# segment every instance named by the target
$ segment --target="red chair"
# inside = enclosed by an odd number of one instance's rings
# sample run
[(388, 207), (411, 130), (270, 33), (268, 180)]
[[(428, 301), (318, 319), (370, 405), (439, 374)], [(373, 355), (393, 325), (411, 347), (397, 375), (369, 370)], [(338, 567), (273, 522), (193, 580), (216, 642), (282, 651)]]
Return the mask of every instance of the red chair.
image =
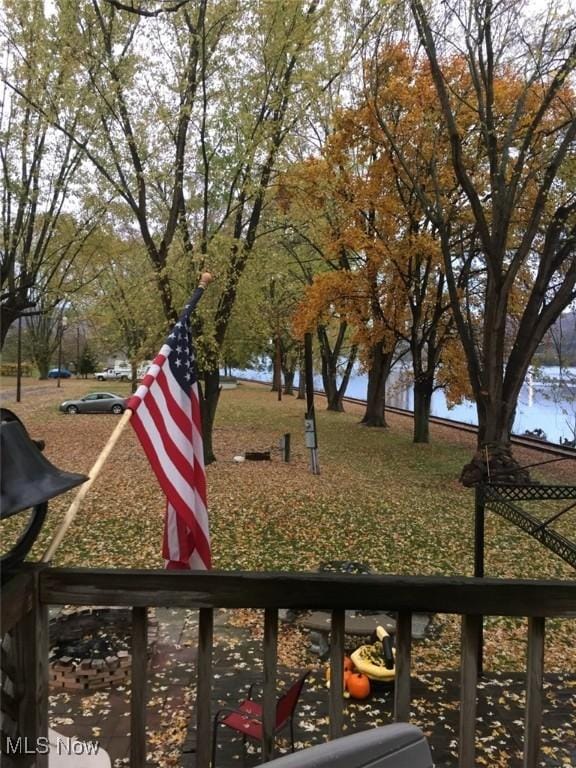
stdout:
[[(214, 718), (212, 748), (212, 758), (211, 767), (215, 768), (217, 731), (219, 725), (224, 725), (242, 734), (244, 748), (247, 737), (262, 743), (263, 737), (263, 728), (262, 717), (263, 713), (262, 704), (252, 699), (252, 693), (256, 684), (252, 684), (248, 691), (248, 697), (240, 703), (236, 709), (225, 708), (218, 710)], [(279, 696), (276, 706), (276, 718), (273, 732), (275, 737), (286, 725), (290, 725), (291, 751), (294, 752), (294, 716), (296, 707), (306, 678), (311, 670), (307, 670), (286, 690)]]

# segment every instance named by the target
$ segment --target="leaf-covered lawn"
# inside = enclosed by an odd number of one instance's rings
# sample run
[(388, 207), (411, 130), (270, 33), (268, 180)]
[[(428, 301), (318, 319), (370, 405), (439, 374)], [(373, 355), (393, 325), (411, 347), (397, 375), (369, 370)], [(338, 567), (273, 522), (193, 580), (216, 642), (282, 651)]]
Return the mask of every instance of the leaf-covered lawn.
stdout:
[[(457, 483), (460, 470), (473, 451), (472, 437), (434, 426), (430, 446), (412, 445), (410, 419), (390, 416), (388, 429), (370, 430), (358, 425), (361, 408), (352, 405), (344, 415), (325, 412), (321, 398), (317, 403), (321, 476), (312, 476), (303, 442), (303, 402), (285, 396), (280, 404), (265, 386), (243, 385), (238, 389), (222, 391), (214, 439), (218, 461), (207, 469), (214, 566), (223, 569), (315, 569), (323, 559), (358, 560), (383, 573), (473, 574), (473, 493)], [(56, 555), (55, 565), (161, 568), (163, 499), (131, 427), (127, 428)], [(119, 419), (111, 415), (68, 416), (57, 412), (59, 401), (103, 388), (93, 381), (38, 382), (26, 379), (21, 404), (13, 402), (13, 381), (3, 380), (3, 404), (19, 413), (33, 436), (46, 440), (46, 455), (60, 468), (87, 473)], [(194, 671), (178, 656), (187, 651), (185, 645), (164, 646), (163, 661), (150, 678), (148, 761), (159, 768), (177, 767), (193, 704), (194, 686), (179, 687), (173, 673), (192, 680)], [(127, 737), (114, 738), (118, 717), (127, 724), (128, 706), (124, 689), (114, 689), (81, 697), (56, 692), (50, 697), (51, 725), (66, 734), (99, 739), (116, 755), (127, 749)], [(496, 514), (487, 515), (486, 573), (494, 576), (573, 579), (572, 569)], [(413, 670), (418, 680), (436, 680), (435, 675), (457, 667), (460, 651), (460, 628), (458, 616), (434, 616), (427, 639), (413, 642)], [(510, 673), (523, 670), (526, 650), (526, 621), (488, 618), (485, 625), (485, 669)], [(227, 611), (226, 636), (237, 631), (241, 651), (229, 650), (230, 698), (238, 699), (237, 675), (245, 672), (244, 651), (262, 646), (262, 611)], [(573, 621), (547, 621), (546, 672), (566, 673), (567, 687), (561, 693), (565, 712), (576, 658)], [(281, 625), (279, 664), (292, 670), (313, 665), (318, 699), (325, 705), (324, 670), (310, 650), (307, 634), (293, 625)], [(450, 701), (443, 689), (430, 683), (430, 698), (412, 701), (414, 719), (429, 734), (458, 710), (457, 697)], [(509, 766), (518, 750), (503, 738), (498, 727), (479, 723), (478, 764)], [(575, 730), (563, 724), (558, 732), (545, 727), (542, 755), (550, 766), (569, 765)], [(327, 722), (316, 706), (303, 705), (299, 723), (301, 748), (321, 738)], [(385, 714), (376, 697), (367, 702), (347, 702), (347, 716), (365, 727), (380, 724)], [(73, 492), (50, 502), (50, 516), (32, 556), (40, 557), (73, 497)], [(536, 478), (559, 483), (575, 482), (574, 462), (564, 462), (533, 471)], [(272, 450), (272, 462), (234, 463), (233, 457), (247, 450)], [(458, 725), (453, 722), (435, 748), (453, 754)], [(283, 464), (277, 445), (285, 431), (292, 434), (292, 461)], [(570, 537), (574, 537), (574, 512), (568, 513), (556, 526)], [(539, 460), (537, 453), (516, 454), (525, 465)], [(496, 703), (507, 710), (505, 695), (518, 695), (506, 689)], [(113, 384), (119, 394), (128, 394), (128, 385)], [(216, 652), (224, 640), (221, 626), (216, 638)], [(115, 758), (114, 767), (128, 764), (128, 758)], [(552, 515), (557, 507), (542, 509), (542, 515)], [(3, 548), (10, 535), (3, 524)], [(98, 712), (97, 728), (90, 724), (93, 713)]]
[[(303, 443), (304, 402), (287, 396), (280, 401), (265, 386), (242, 384), (238, 389), (222, 391), (213, 441), (218, 460), (207, 469), (214, 567), (220, 569), (265, 570), (315, 570), (323, 560), (357, 560), (367, 563), (374, 571), (391, 574), (473, 574), (473, 492), (458, 484), (459, 471), (474, 450), (472, 437), (434, 426), (430, 445), (413, 445), (410, 419), (390, 416), (388, 429), (368, 429), (359, 425), (360, 406), (351, 406), (345, 414), (328, 413), (320, 397), (316, 404), (321, 474), (314, 477), (308, 468), (308, 452)], [(161, 568), (163, 498), (133, 431), (128, 427), (56, 554), (55, 565)], [(59, 401), (101, 388), (95, 382), (66, 380), (58, 390), (55, 382), (27, 382), (20, 405), (10, 399), (9, 381), (4, 381), (4, 405), (18, 412), (33, 436), (46, 439), (46, 455), (60, 468), (87, 473), (119, 419), (112, 415), (63, 415), (56, 410)], [(486, 575), (501, 577), (574, 579), (574, 570), (531, 538), (495, 514), (488, 514), (486, 530)], [(523, 669), (525, 622), (491, 618), (486, 635), (487, 668)], [(455, 617), (435, 617), (434, 639), (418, 645), (417, 662), (436, 669), (453, 667), (458, 660), (459, 624)], [(546, 670), (562, 672), (576, 669), (574, 622), (548, 622)], [(73, 492), (51, 502), (49, 518), (32, 555), (40, 557), (73, 496)], [(574, 462), (564, 462), (534, 470), (534, 476), (551, 482), (574, 482)], [(247, 450), (272, 450), (272, 461), (235, 463), (233, 457)], [(283, 464), (277, 444), (286, 431), (292, 434), (292, 460)], [(558, 521), (557, 529), (574, 537), (574, 509)], [(516, 454), (524, 464), (538, 462), (538, 453)], [(125, 395), (129, 385), (114, 383), (114, 390)], [(550, 516), (556, 508), (544, 507), (541, 516)]]

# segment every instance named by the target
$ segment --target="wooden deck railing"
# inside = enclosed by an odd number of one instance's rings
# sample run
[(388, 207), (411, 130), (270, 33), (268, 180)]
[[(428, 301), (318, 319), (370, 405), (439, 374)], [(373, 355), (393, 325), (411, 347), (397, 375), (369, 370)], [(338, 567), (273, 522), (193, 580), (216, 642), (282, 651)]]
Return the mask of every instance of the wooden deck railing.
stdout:
[[(528, 617), (524, 768), (535, 768), (538, 763), (543, 698), (545, 618), (576, 616), (576, 581), (532, 581), (461, 578), (360, 575), (325, 573), (266, 573), (222, 572), (194, 573), (154, 571), (33, 568), (21, 577), (20, 590), (25, 597), (18, 607), (15, 586), (3, 601), (3, 632), (18, 630), (36, 669), (28, 680), (27, 701), (33, 703), (34, 714), (26, 732), (41, 736), (47, 726), (47, 605), (131, 606), (133, 610), (131, 729), (131, 766), (141, 768), (146, 760), (146, 607), (182, 607), (199, 610), (197, 701), (210, 702), (212, 669), (213, 610), (219, 608), (264, 608), (264, 760), (272, 757), (272, 723), (276, 693), (278, 609), (331, 609), (331, 666), (332, 683), (329, 693), (330, 738), (338, 738), (343, 728), (342, 691), (345, 609), (382, 609), (398, 612), (394, 720), (407, 722), (410, 713), (411, 621), (413, 611), (462, 615), (459, 768), (470, 768), (474, 765), (476, 705), (480, 628), (483, 616), (505, 616)], [(209, 767), (211, 718), (208, 706), (197, 707), (197, 767)], [(39, 768), (46, 766), (45, 757), (38, 754), (35, 765)], [(19, 630), (24, 621), (28, 631)]]

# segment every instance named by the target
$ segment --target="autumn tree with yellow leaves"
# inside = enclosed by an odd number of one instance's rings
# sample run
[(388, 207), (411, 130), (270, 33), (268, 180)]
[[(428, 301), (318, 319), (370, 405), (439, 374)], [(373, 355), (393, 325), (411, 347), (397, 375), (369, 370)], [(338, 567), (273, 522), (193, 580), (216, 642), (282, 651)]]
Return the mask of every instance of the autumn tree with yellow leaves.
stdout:
[(353, 340), (349, 321), (345, 314), (337, 311), (323, 312), (323, 304), (317, 295), (313, 300), (312, 293), (317, 292), (320, 282), (312, 289), (313, 282), (320, 276), (340, 271), (350, 272), (354, 255), (340, 240), (341, 229), (346, 226), (345, 213), (339, 206), (337, 190), (333, 187), (337, 182), (327, 163), (318, 158), (310, 158), (305, 161), (294, 164), (282, 175), (276, 197), (276, 206), (280, 214), (283, 227), (282, 245), (300, 275), (304, 286), (310, 286), (310, 299), (299, 303), (295, 312), (294, 329), (302, 341), (306, 332), (315, 334), (318, 340), (321, 374), (328, 410), (339, 412), (344, 410), (344, 396), (358, 355), (358, 344)]
[[(301, 316), (311, 322), (336, 314), (352, 324), (368, 374), (368, 405), (364, 422), (376, 426), (385, 424), (385, 397), (386, 381), (395, 356), (409, 350), (412, 360), (415, 397), (414, 441), (427, 443), (431, 400), (444, 344), (453, 339), (454, 331), (437, 235), (417, 196), (402, 180), (403, 174), (374, 115), (372, 94), (367, 94), (355, 107), (339, 114), (334, 132), (323, 149), (323, 159), (307, 163), (306, 167), (315, 184), (298, 185), (308, 209), (320, 212), (333, 223), (325, 236), (325, 252), (344, 273), (337, 277), (319, 276), (300, 308)], [(402, 49), (391, 49), (381, 60), (381, 67), (390, 69), (390, 60), (397, 70), (396, 76), (386, 81), (396, 100), (404, 99), (403, 110), (411, 119), (398, 126), (404, 142), (411, 145), (410, 173), (426, 173), (426, 165), (443, 153), (446, 160), (447, 144), (438, 141), (438, 128), (433, 124), (423, 124), (417, 132), (411, 122), (421, 118), (421, 95), (415, 100), (413, 93), (404, 90), (400, 63), (407, 63)], [(432, 83), (428, 79), (422, 92), (432, 93)]]
[[(372, 293), (377, 288), (381, 296), (380, 305), (388, 304), (383, 319), (388, 329), (388, 338), (393, 334), (401, 349), (410, 351), (414, 388), (414, 442), (427, 442), (429, 438), (429, 419), (432, 395), (438, 384), (437, 377), (445, 347), (455, 336), (437, 232), (411, 185), (405, 182), (406, 173), (424, 177), (431, 163), (440, 164), (446, 157), (446, 147), (435, 120), (422, 120), (424, 101), (433, 111), (433, 101), (430, 97), (431, 83), (424, 80), (412, 91), (404, 87), (408, 72), (402, 47), (393, 46), (379, 58), (379, 67), (384, 70), (387, 93), (367, 93), (354, 110), (349, 110), (340, 117), (340, 127), (329, 149), (333, 164), (341, 170), (352, 157), (358, 171), (344, 185), (346, 205), (353, 206), (351, 223), (346, 235), (362, 257), (357, 262), (366, 272)], [(385, 109), (389, 92), (396, 101), (397, 139), (406, 146), (406, 169), (398, 164), (386, 136), (375, 117), (372, 101), (377, 100), (379, 109)], [(444, 382), (452, 384), (453, 367), (443, 371)], [(375, 318), (381, 309), (373, 305)], [(398, 119), (400, 111), (407, 119)], [(451, 343), (452, 353), (458, 349)], [(384, 299), (384, 292), (393, 294)]]

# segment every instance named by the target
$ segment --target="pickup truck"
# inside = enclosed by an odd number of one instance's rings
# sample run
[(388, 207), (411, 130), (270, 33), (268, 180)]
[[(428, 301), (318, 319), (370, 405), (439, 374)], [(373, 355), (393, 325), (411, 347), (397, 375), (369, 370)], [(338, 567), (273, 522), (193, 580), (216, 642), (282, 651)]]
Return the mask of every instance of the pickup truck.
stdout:
[(119, 370), (111, 368), (107, 368), (109, 369), (93, 373), (95, 378), (100, 381), (110, 380), (123, 381), (128, 381), (131, 376), (130, 372), (125, 370)]

